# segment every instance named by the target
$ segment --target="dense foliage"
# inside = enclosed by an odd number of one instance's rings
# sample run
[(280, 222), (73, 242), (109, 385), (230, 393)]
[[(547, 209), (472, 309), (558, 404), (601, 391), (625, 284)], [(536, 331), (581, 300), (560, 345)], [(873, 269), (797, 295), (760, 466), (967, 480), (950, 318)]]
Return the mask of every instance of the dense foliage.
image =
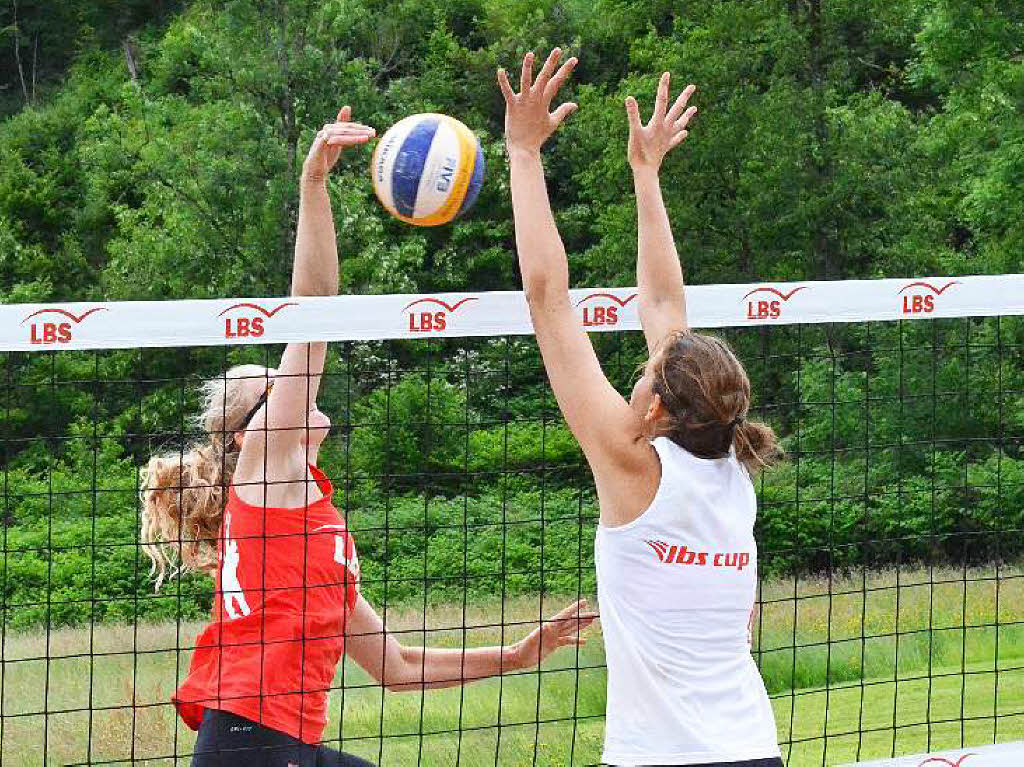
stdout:
[[(626, 285), (634, 282), (635, 210), (626, 173), (624, 95), (649, 99), (660, 70), (699, 84), (700, 119), (663, 171), (663, 183), (688, 277), (693, 283), (1019, 271), (1024, 233), (1024, 6), (1010, 0), (767, 0), (670, 2), (659, 0), (310, 0), (126, 3), (115, 18), (92, 0), (14, 3), (0, 18), (0, 290), (5, 301), (151, 299), (280, 294), (287, 290), (296, 214), (298, 165), (312, 135), (344, 102), (379, 131), (413, 111), (443, 111), (462, 118), (482, 138), (490, 171), (475, 211), (457, 225), (421, 231), (388, 219), (371, 196), (364, 151), (349, 152), (331, 182), (342, 255), (342, 290), (356, 293), (518, 288), (495, 68), (514, 65), (523, 52), (561, 43), (581, 58), (569, 95), (581, 104), (546, 156), (553, 197), (576, 285)], [(998, 532), (1022, 528), (1020, 354), (1022, 327), (1007, 320), (736, 334), (733, 339), (750, 366), (762, 411), (784, 433), (793, 461), (762, 479), (761, 539), (766, 569), (782, 571), (914, 560), (983, 561), (1020, 554), (1020, 544)], [(431, 578), (431, 597), (577, 587), (578, 563), (588, 564), (593, 503), (575, 444), (559, 423), (530, 342), (497, 340), (467, 344), (358, 345), (334, 350), (323, 405), (341, 427), (326, 459), (357, 529), (371, 595), (392, 598), (424, 598), (424, 576)], [(230, 361), (263, 358), (254, 349), (8, 355), (3, 431), (5, 556), (0, 584), (17, 624), (202, 611), (209, 581), (192, 577), (152, 598), (138, 547), (135, 471), (152, 449), (174, 442), (195, 400), (180, 378), (214, 374)], [(634, 338), (604, 338), (601, 348), (623, 386), (642, 352)]]

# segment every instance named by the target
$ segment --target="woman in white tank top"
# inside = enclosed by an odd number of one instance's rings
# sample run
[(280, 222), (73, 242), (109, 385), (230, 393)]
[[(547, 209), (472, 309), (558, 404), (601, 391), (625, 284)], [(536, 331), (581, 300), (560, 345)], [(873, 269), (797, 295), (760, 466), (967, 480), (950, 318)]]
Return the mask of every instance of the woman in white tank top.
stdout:
[(695, 88), (689, 85), (670, 106), (668, 73), (661, 78), (652, 120), (643, 126), (635, 99), (627, 99), (629, 151), (638, 205), (638, 310), (651, 357), (628, 402), (608, 382), (570, 301), (567, 259), (549, 204), (540, 154), (541, 146), (577, 106), (568, 102), (549, 112), (552, 100), (577, 63), (573, 57), (560, 66), (561, 51), (554, 49), (534, 81), (532, 52), (524, 58), (518, 94), (502, 69), (497, 76), (506, 101), (506, 135), (519, 262), (536, 336), (556, 398), (593, 471), (600, 507), (596, 547), (599, 603), (609, 672), (604, 762), (619, 765), (745, 765), (766, 767), (782, 765), (771, 704), (749, 649), (757, 574), (757, 552), (752, 530), (757, 506), (750, 473), (775, 461), (780, 452), (771, 428), (747, 420), (751, 390), (745, 370), (723, 341), (688, 331), (682, 274), (657, 175), (664, 155), (687, 137), (686, 127), (697, 110), (686, 105)]

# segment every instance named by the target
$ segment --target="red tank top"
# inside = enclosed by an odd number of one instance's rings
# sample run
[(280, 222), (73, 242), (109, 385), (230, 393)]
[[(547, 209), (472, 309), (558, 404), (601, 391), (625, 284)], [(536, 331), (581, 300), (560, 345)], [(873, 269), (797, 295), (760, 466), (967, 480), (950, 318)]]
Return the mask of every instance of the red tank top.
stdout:
[(199, 728), (205, 708), (229, 711), (311, 744), (320, 741), (327, 719), (328, 694), (344, 647), (344, 626), (347, 613), (354, 605), (358, 594), (359, 564), (353, 541), (332, 501), (332, 486), (320, 469), (309, 467), (324, 497), (304, 508), (263, 508), (244, 503), (231, 486), (222, 524), (212, 620), (197, 639), (188, 675), (172, 698), (183, 721), (194, 730)]

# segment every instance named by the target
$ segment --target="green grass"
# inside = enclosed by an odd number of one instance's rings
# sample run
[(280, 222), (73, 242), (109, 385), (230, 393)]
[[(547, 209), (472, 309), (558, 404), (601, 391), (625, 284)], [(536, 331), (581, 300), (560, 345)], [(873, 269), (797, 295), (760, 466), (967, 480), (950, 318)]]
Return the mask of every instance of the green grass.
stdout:
[[(993, 570), (886, 572), (833, 580), (807, 579), (766, 583), (761, 594), (766, 603), (755, 630), (761, 667), (775, 707), (780, 739), (789, 765), (813, 765), (830, 764), (967, 744), (976, 745), (1024, 738), (1024, 580), (1019, 569), (1002, 569), (997, 580)], [(163, 624), (70, 629), (7, 635), (4, 648), (2, 758), (5, 765), (40, 765), (46, 741), (46, 764), (126, 762), (133, 757), (154, 765), (174, 764), (167, 754), (189, 754), (195, 735), (177, 723), (167, 699), (188, 665), (188, 647), (200, 624)], [(543, 670), (422, 695), (382, 693), (359, 668), (347, 662), (340, 668), (326, 737), (337, 739), (341, 720), (344, 748), (388, 765), (437, 765), (534, 764), (549, 765), (588, 764), (598, 761), (603, 733), (604, 671), (599, 629), (582, 650), (559, 652)], [(408, 642), (460, 647), (466, 623), (465, 642), (474, 645), (500, 642), (501, 607), (495, 604), (458, 606), (430, 607), (425, 618), (416, 607), (388, 610), (387, 623)], [(509, 640), (520, 637), (526, 628), (511, 624), (536, 620), (541, 606), (537, 597), (507, 601), (504, 615)], [(542, 612), (550, 613), (565, 601), (547, 597)]]

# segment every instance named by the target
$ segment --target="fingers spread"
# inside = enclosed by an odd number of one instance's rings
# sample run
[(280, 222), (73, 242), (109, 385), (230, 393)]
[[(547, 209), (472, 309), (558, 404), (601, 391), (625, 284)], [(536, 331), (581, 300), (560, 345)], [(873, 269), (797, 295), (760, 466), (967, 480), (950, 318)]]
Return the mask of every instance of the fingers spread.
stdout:
[(560, 89), (578, 62), (577, 57), (572, 57), (565, 62), (547, 84), (544, 90), (544, 98), (549, 103)]
[(560, 58), (562, 53), (561, 49), (556, 47), (551, 51), (535, 81), (535, 85), (539, 88), (544, 89), (551, 77)]
[(690, 106), (681, 117), (676, 120), (673, 126), (673, 131), (679, 131), (687, 127), (688, 124), (698, 111), (696, 107)]
[(520, 93), (526, 93), (531, 87), (534, 56), (533, 52), (530, 52), (525, 55), (522, 65), (520, 88)]
[(568, 102), (559, 106), (551, 116), (556, 126), (560, 125), (564, 120), (578, 108), (578, 105), (572, 102)]
[(578, 618), (574, 617), (567, 618), (560, 625), (565, 633), (575, 633), (582, 632), (593, 623), (597, 616), (592, 614), (588, 615), (581, 614)]
[(548, 620), (552, 622), (558, 621), (566, 618), (573, 617), (579, 614), (580, 610), (587, 606), (587, 599), (582, 599), (564, 608)]
[(551, 633), (555, 633), (558, 637), (575, 636), (588, 627), (600, 616), (594, 612), (582, 612), (587, 606), (587, 600), (583, 599), (565, 608), (551, 618), (546, 621), (545, 630)]
[(504, 69), (499, 69), (497, 73), (497, 78), (500, 89), (507, 102), (512, 101), (516, 96), (510, 84), (507, 73)]
[[(564, 607), (557, 612), (548, 620), (553, 623), (574, 617), (580, 614), (580, 610), (587, 606), (587, 599), (582, 599), (578, 602), (574, 602), (567, 607)], [(567, 105), (563, 103), (562, 106)]]
[(653, 119), (664, 120), (668, 107), (668, 102), (670, 79), (670, 73), (664, 72), (659, 81)]
[(666, 118), (671, 121), (677, 120), (682, 113), (692, 95), (696, 90), (696, 85), (690, 84), (682, 91), (676, 99), (671, 108), (668, 112)]
[(625, 105), (628, 119), (631, 131), (636, 130), (640, 130), (642, 127), (638, 104), (634, 97), (631, 96), (626, 98)]

